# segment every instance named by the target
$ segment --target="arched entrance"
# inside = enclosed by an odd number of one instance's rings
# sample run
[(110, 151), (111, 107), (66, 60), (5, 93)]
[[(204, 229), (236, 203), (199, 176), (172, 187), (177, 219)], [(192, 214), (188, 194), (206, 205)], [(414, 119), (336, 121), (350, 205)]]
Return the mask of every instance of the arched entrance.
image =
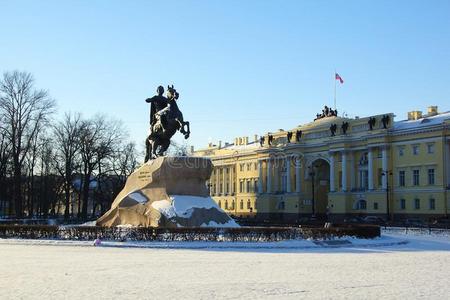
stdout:
[(327, 212), (328, 200), (328, 195), (330, 187), (330, 167), (328, 162), (321, 158), (313, 161), (308, 168), (308, 173), (311, 184), (310, 188), (310, 193), (313, 207), (313, 211), (315, 215), (320, 215), (324, 216)]

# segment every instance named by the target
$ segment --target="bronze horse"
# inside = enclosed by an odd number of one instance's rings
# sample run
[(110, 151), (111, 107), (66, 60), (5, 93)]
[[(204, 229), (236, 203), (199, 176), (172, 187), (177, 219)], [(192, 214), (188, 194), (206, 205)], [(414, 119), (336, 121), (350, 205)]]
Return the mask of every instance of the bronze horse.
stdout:
[[(167, 95), (168, 103), (167, 107), (156, 113), (159, 122), (158, 126), (152, 126), (150, 134), (146, 140), (146, 151), (145, 162), (151, 159), (164, 155), (170, 144), (171, 137), (178, 131), (182, 133), (186, 139), (190, 136), (190, 131), (189, 122), (184, 121), (182, 112), (180, 111), (176, 102), (179, 97), (179, 94), (173, 86), (168, 86)], [(164, 126), (161, 126), (163, 117), (165, 119)]]

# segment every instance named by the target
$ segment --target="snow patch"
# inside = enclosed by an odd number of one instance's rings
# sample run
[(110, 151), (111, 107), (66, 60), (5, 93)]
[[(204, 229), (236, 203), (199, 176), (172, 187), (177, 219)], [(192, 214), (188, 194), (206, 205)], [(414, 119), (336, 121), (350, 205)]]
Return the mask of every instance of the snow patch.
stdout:
[(170, 201), (166, 200), (161, 200), (159, 201), (154, 201), (151, 205), (153, 208), (157, 210), (166, 217), (168, 218), (172, 218), (176, 216), (177, 215), (175, 210)]
[(135, 193), (131, 193), (127, 196), (138, 202), (142, 204), (146, 203), (147, 202), (148, 202), (147, 198), (145, 197), (141, 194), (137, 192), (133, 192)]
[(221, 210), (214, 200), (209, 197), (204, 197), (185, 195), (172, 195), (170, 197), (172, 201), (175, 210), (178, 216), (184, 217), (186, 218), (191, 216), (193, 208), (201, 208), (208, 209), (215, 208), (220, 211)]
[[(190, 218), (195, 209), (215, 209), (226, 214), (216, 203), (211, 197), (205, 197), (186, 195), (172, 195), (168, 197), (170, 197), (171, 201), (167, 200), (154, 201), (151, 205), (152, 207), (168, 218), (178, 217), (183, 218)], [(207, 223), (203, 223), (200, 227), (240, 227), (234, 220), (229, 217), (229, 221), (223, 224), (216, 223), (215, 221), (211, 221)]]
[(83, 227), (85, 226), (87, 227), (92, 226), (96, 226), (96, 221), (90, 221), (77, 225), (74, 226), (78, 226)]
[(232, 228), (239, 227), (239, 226), (235, 221), (231, 219), (231, 220), (226, 223), (222, 224), (219, 224), (214, 221), (209, 221), (211, 222), (201, 224), (200, 227), (221, 227)]

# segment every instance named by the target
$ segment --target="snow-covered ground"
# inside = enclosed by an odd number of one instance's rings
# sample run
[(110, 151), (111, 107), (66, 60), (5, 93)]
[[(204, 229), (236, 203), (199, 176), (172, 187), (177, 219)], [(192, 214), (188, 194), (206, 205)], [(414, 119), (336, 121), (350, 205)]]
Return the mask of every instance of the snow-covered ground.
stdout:
[(408, 235), (388, 233), (375, 240), (342, 239), (330, 243), (307, 241), (294, 241), (275, 243), (243, 243), (197, 242), (169, 243), (133, 243), (103, 242), (101, 247), (95, 247), (89, 242), (18, 240), (0, 240), (0, 299), (27, 298), (114, 299), (118, 298), (139, 299), (184, 299), (188, 298), (201, 299), (225, 298), (254, 299), (261, 298), (288, 299), (376, 299), (380, 298), (397, 299), (447, 299), (450, 294), (450, 239), (446, 236)]

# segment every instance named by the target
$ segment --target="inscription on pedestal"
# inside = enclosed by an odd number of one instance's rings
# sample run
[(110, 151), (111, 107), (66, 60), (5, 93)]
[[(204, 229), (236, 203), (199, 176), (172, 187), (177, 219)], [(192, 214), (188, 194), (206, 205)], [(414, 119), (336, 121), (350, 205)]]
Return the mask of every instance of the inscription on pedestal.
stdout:
[(144, 181), (150, 181), (152, 177), (151, 174), (151, 172), (147, 171), (143, 171), (139, 173), (138, 178), (139, 180)]

